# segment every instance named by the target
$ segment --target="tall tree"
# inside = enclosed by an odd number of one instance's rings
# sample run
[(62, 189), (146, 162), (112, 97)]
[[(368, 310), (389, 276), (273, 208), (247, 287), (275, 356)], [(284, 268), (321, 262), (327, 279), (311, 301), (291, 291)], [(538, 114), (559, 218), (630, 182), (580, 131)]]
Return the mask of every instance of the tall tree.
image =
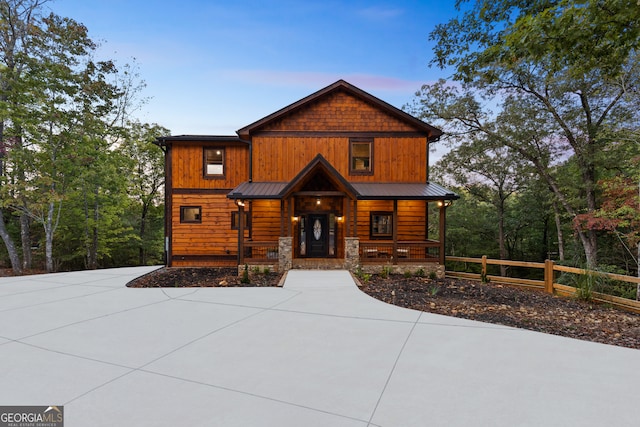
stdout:
[[(566, 213), (574, 218), (584, 210), (591, 213), (598, 208), (596, 186), (598, 172), (602, 165), (598, 163), (598, 153), (605, 148), (606, 139), (602, 137), (603, 130), (637, 125), (640, 117), (627, 95), (640, 88), (640, 67), (636, 53), (640, 45), (640, 8), (635, 0), (550, 0), (539, 2), (522, 2), (518, 0), (478, 0), (459, 17), (438, 26), (429, 36), (435, 43), (433, 64), (454, 69), (454, 79), (462, 84), (462, 94), (455, 94), (450, 90), (438, 94), (437, 85), (426, 86), (421, 94), (430, 113), (457, 121), (471, 131), (485, 133), (527, 159), (545, 179)], [(559, 186), (549, 167), (556, 155), (574, 156), (583, 188), (583, 197), (578, 205), (571, 202)], [(504, 101), (494, 127), (482, 117), (482, 109), (472, 96), (477, 93)], [(588, 266), (597, 265), (597, 235), (595, 230), (577, 229)], [(544, 139), (537, 135), (541, 129), (548, 134)], [(467, 2), (458, 0), (458, 7)]]

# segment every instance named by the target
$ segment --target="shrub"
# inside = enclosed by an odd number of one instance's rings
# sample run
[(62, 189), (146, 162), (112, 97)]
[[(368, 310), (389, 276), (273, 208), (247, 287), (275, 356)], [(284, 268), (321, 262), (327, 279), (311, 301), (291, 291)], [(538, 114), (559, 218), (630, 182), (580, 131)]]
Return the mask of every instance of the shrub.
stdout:
[(245, 263), (244, 269), (242, 274), (241, 283), (245, 284), (249, 284), (250, 282), (248, 267), (247, 263), (246, 265)]

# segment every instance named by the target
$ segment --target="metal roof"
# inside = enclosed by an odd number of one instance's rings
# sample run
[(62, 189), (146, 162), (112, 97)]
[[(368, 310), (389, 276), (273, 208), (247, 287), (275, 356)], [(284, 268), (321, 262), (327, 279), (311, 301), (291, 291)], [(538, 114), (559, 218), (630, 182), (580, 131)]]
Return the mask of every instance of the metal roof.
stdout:
[(352, 183), (352, 185), (358, 193), (358, 199), (369, 200), (394, 199), (439, 200), (445, 199), (447, 200), (460, 198), (457, 194), (435, 183)]
[[(435, 183), (350, 183), (355, 190), (357, 199), (364, 200), (449, 200), (460, 198), (457, 194)], [(289, 183), (287, 182), (244, 182), (238, 186), (227, 195), (232, 199), (281, 199), (284, 191)]]
[(227, 197), (234, 199), (279, 199), (283, 189), (287, 186), (288, 182), (243, 182), (230, 192)]

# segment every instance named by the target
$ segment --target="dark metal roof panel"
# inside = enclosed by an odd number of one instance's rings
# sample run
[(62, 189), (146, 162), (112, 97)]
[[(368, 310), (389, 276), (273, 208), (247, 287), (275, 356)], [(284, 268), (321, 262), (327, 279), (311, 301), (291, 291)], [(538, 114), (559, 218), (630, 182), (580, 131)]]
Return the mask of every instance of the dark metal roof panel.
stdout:
[(460, 198), (457, 194), (435, 183), (351, 183), (359, 194), (358, 199), (413, 199), (430, 200), (447, 200)]
[(281, 191), (283, 190), (288, 183), (286, 182), (243, 182), (231, 191), (227, 196), (228, 198), (235, 199), (279, 199)]

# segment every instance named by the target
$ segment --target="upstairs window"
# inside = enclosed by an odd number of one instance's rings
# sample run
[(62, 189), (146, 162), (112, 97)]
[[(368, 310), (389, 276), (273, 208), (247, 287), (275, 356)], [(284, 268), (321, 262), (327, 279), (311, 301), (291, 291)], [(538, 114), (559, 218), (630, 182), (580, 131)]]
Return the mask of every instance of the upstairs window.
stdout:
[(393, 235), (393, 212), (371, 212), (370, 221), (370, 235), (371, 239), (391, 239)]
[(224, 177), (224, 148), (204, 148), (204, 173), (205, 177)]
[(350, 174), (355, 175), (369, 175), (373, 173), (372, 167), (373, 165), (373, 139), (352, 138), (350, 141)]
[(201, 212), (201, 206), (180, 206), (180, 223), (202, 223)]

